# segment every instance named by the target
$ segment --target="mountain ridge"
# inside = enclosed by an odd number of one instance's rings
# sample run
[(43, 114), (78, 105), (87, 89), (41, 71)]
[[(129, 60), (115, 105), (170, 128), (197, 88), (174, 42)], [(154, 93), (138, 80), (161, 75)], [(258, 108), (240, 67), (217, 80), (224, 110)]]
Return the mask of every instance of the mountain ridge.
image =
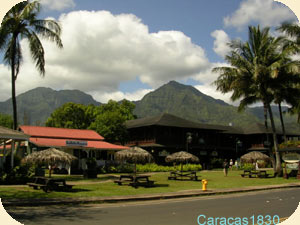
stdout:
[[(192, 86), (179, 83), (175, 81), (170, 82), (145, 95), (140, 101), (133, 101), (136, 106), (134, 113), (139, 118), (150, 116), (154, 116), (165, 112), (193, 121), (203, 123), (222, 125), (246, 126), (255, 122), (263, 123), (263, 107), (247, 108), (244, 112), (239, 113), (236, 107), (223, 101), (204, 94)], [(32, 125), (43, 125), (53, 111), (65, 103), (72, 102), (86, 105), (91, 104), (98, 105), (102, 103), (95, 101), (92, 96), (85, 93), (79, 90), (62, 90), (56, 91), (51, 88), (39, 87), (21, 94), (17, 96), (18, 115), (19, 121), (22, 125), (25, 122)], [(11, 99), (9, 99), (4, 102), (0, 102), (0, 113), (12, 114)], [(285, 121), (288, 126), (299, 131), (299, 125), (296, 125), (296, 116), (285, 115)], [(274, 117), (278, 127), (279, 125), (279, 114), (276, 106), (272, 106)], [(286, 110), (288, 107), (282, 107)]]
[[(55, 109), (59, 107), (68, 102), (71, 102), (88, 105), (89, 104), (99, 105), (100, 103), (94, 100), (92, 96), (85, 93), (79, 90), (61, 90), (57, 91), (47, 87), (37, 87), (21, 94), (16, 97), (17, 101), (17, 105), (18, 119), (20, 124), (26, 123), (29, 125), (44, 125), (47, 119)], [(12, 107), (11, 98), (3, 102), (0, 102), (0, 112), (6, 114), (12, 115)]]

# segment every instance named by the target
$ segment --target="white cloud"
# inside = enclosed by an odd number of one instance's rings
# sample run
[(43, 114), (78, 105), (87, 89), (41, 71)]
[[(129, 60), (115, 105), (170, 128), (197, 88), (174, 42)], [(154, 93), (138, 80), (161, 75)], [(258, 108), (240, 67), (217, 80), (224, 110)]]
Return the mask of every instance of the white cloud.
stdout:
[(144, 96), (145, 95), (154, 90), (152, 89), (139, 89), (139, 90), (132, 92), (123, 92), (119, 91), (107, 93), (92, 92), (90, 93), (95, 99), (96, 100), (102, 103), (106, 103), (110, 100), (112, 99), (116, 101), (119, 101), (125, 99), (132, 101), (136, 101), (141, 100)]
[(256, 22), (262, 25), (263, 27), (268, 26), (278, 26), (283, 22), (289, 20), (294, 20), (297, 18), (294, 14), (289, 8), (282, 4), (271, 0), (249, 0), (241, 2), (239, 9), (229, 16), (224, 18), (224, 22), (225, 26), (232, 26), (241, 29), (245, 26), (248, 26), (252, 22)]
[(229, 64), (225, 63), (218, 62), (216, 63), (210, 63), (206, 70), (204, 70), (193, 76), (192, 78), (197, 81), (203, 84), (208, 86), (212, 84), (218, 77), (221, 74), (215, 73), (217, 72), (212, 72), (213, 68), (217, 67), (230, 66)]
[(213, 50), (215, 51), (215, 53), (224, 58), (230, 51), (230, 46), (229, 48), (228, 44), (230, 41), (230, 39), (226, 32), (222, 30), (215, 30), (215, 31), (211, 33), (211, 36), (215, 38)]
[[(178, 31), (161, 31), (157, 33), (149, 33), (148, 28), (140, 19), (133, 15), (129, 14), (114, 15), (106, 11), (76, 11), (62, 15), (59, 20), (62, 27), (62, 38), (64, 49), (59, 49), (52, 43), (44, 41), (46, 65), (46, 73), (45, 78), (41, 78), (31, 61), (31, 57), (26, 42), (22, 41), (24, 59), (17, 82), (17, 95), (35, 87), (44, 86), (56, 89), (77, 89), (100, 96), (106, 93), (114, 94), (118, 93), (118, 89), (121, 82), (134, 80), (138, 78), (141, 82), (148, 84), (151, 88), (155, 88), (170, 80), (183, 79), (196, 75), (208, 68), (209, 63), (204, 51), (201, 47), (192, 43), (190, 38)], [(2, 80), (8, 70), (0, 67), (0, 79)], [(3, 80), (1, 86), (10, 87), (10, 81)], [(0, 88), (0, 98), (6, 95), (3, 91), (11, 88)], [(125, 97), (129, 93), (124, 93)]]
[(44, 8), (50, 10), (57, 10), (59, 11), (70, 8), (74, 8), (76, 4), (75, 3), (73, 0), (40, 0), (41, 3)]
[(239, 101), (233, 102), (232, 102), (230, 98), (232, 93), (230, 93), (224, 94), (216, 90), (217, 88), (213, 83), (218, 77), (220, 74), (216, 72), (212, 72), (212, 69), (216, 67), (229, 67), (230, 65), (226, 63), (222, 63), (219, 62), (215, 63), (211, 63), (207, 69), (194, 76), (192, 78), (202, 84), (198, 85), (193, 86), (199, 90), (199, 91), (216, 99), (219, 99), (224, 101), (229, 104), (235, 105), (239, 105)]
[(239, 105), (239, 101), (232, 102), (230, 98), (232, 93), (228, 93), (224, 94), (218, 91), (216, 91), (216, 87), (211, 85), (196, 85), (194, 87), (204, 94), (209, 95), (207, 96), (212, 96), (213, 98), (222, 100), (229, 104), (237, 106)]

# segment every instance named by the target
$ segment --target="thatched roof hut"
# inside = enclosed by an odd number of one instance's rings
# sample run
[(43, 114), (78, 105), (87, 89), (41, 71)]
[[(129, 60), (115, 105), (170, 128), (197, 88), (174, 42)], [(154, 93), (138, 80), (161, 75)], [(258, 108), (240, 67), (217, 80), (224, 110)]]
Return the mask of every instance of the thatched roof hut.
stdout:
[(134, 163), (134, 173), (136, 176), (136, 164), (139, 163), (143, 163), (152, 162), (153, 160), (153, 156), (148, 152), (140, 147), (134, 146), (129, 149), (123, 150), (120, 151), (115, 153), (115, 159), (119, 161), (125, 161), (130, 163)]
[(51, 173), (52, 167), (60, 163), (66, 163), (71, 164), (72, 161), (76, 159), (77, 158), (69, 154), (54, 148), (50, 148), (45, 150), (34, 152), (31, 154), (25, 157), (22, 161), (23, 163), (38, 164), (45, 164), (50, 166), (50, 169), (49, 176), (51, 176)]
[(119, 161), (125, 161), (131, 163), (144, 163), (153, 161), (153, 158), (151, 154), (145, 150), (139, 147), (135, 146), (129, 149), (123, 150), (115, 153), (115, 159)]
[(267, 161), (270, 160), (270, 157), (265, 154), (262, 153), (257, 151), (253, 151), (251, 152), (250, 152), (242, 156), (241, 157), (241, 162), (251, 163), (255, 163), (256, 161), (261, 160)]
[(196, 156), (190, 153), (183, 151), (179, 151), (181, 152), (177, 152), (167, 156), (165, 159), (166, 162), (177, 162), (181, 163), (194, 162), (199, 162), (199, 158)]

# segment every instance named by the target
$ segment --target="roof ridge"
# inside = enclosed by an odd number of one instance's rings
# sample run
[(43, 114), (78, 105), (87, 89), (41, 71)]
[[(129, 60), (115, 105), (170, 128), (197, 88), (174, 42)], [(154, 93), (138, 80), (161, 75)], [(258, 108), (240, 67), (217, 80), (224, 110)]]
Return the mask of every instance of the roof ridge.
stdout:
[(19, 128), (24, 127), (38, 128), (53, 129), (64, 129), (69, 130), (84, 131), (90, 131), (98, 133), (96, 131), (88, 129), (84, 129), (68, 128), (53, 127), (41, 126), (26, 125), (22, 125), (20, 126), (19, 127)]

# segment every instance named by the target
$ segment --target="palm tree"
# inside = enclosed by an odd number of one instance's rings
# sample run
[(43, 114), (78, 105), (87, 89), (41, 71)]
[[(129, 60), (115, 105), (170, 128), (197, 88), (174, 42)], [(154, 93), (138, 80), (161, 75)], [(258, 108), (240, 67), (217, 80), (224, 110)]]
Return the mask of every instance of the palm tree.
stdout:
[(275, 81), (271, 84), (274, 97), (274, 102), (279, 105), (278, 106), (279, 111), (282, 130), (284, 141), (287, 141), (286, 132), (284, 123), (283, 119), (282, 110), (281, 104), (284, 102), (288, 104), (289, 105), (295, 105), (295, 99), (299, 100), (300, 92), (299, 83), (300, 85), (299, 67), (300, 65), (298, 61), (293, 61), (295, 60), (287, 59), (289, 60), (284, 62), (278, 72), (277, 78), (272, 81)]
[[(286, 42), (285, 47), (293, 54), (299, 54), (300, 52), (300, 26), (296, 24), (290, 23), (284, 23), (279, 27), (276, 29), (278, 30), (285, 33), (286, 35)], [(298, 123), (300, 123), (300, 102), (299, 95), (295, 95), (290, 93), (289, 96), (289, 102), (292, 107), (289, 111), (292, 114), (298, 114)], [(300, 90), (300, 85), (294, 84), (295, 88)], [(297, 72), (299, 76), (299, 65), (298, 67), (298, 71)]]
[(276, 161), (276, 166), (275, 171), (279, 174), (281, 174), (281, 165), (280, 156), (278, 150), (278, 143), (271, 105), (274, 98), (270, 84), (273, 83), (278, 74), (277, 72), (281, 65), (280, 62), (282, 56), (278, 50), (282, 43), (283, 38), (275, 38), (270, 36), (268, 27), (261, 30), (259, 26), (255, 27), (249, 26), (248, 41), (244, 43), (241, 41), (232, 41), (229, 45), (232, 50), (230, 54), (225, 57), (226, 61), (230, 63), (231, 67), (217, 67), (212, 70), (216, 72), (222, 73), (214, 83), (219, 91), (226, 93), (232, 91), (231, 99), (234, 101), (240, 99), (239, 111), (243, 109), (247, 106), (257, 102), (262, 102), (265, 108), (265, 112), (269, 113), (273, 137)]
[(62, 43), (60, 37), (61, 29), (58, 23), (53, 20), (41, 20), (36, 18), (40, 10), (40, 3), (36, 1), (33, 2), (23, 1), (12, 8), (4, 17), (0, 30), (0, 50), (4, 50), (4, 62), (10, 66), (11, 70), (12, 92), (13, 118), (14, 124), (13, 128), (17, 130), (17, 109), (15, 92), (16, 94), (15, 82), (17, 78), (22, 60), (22, 50), (20, 42), (25, 37), (28, 41), (31, 55), (41, 76), (45, 76), (45, 70), (44, 49), (39, 38), (40, 36), (56, 43), (58, 47), (62, 48)]

